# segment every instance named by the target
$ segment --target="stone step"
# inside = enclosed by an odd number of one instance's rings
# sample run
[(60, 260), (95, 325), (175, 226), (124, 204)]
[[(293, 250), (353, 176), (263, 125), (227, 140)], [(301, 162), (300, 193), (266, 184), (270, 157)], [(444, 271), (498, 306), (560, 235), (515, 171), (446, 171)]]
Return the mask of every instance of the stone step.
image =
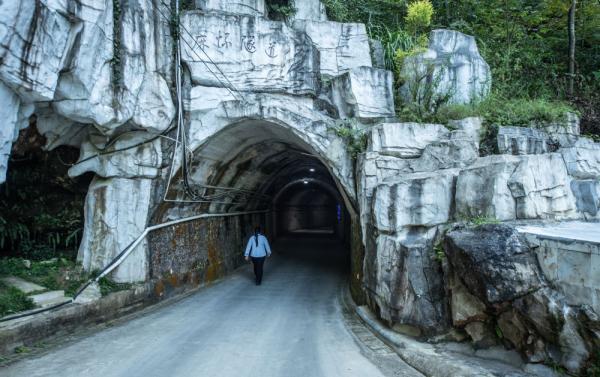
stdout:
[(14, 287), (27, 294), (34, 292), (40, 292), (47, 291), (47, 288), (25, 280), (21, 278), (13, 276), (9, 276), (1, 279), (7, 285)]
[(51, 306), (65, 301), (69, 298), (64, 296), (64, 290), (57, 290), (55, 291), (51, 291), (33, 295), (28, 296), (33, 300), (35, 304), (41, 307), (46, 307)]

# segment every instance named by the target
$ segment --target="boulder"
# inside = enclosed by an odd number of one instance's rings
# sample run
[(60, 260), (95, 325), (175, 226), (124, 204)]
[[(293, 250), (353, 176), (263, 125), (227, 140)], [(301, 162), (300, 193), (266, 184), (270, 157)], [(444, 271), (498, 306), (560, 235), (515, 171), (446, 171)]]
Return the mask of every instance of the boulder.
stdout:
[[(85, 215), (85, 223), (83, 235), (77, 258), (82, 264), (86, 271), (91, 271), (103, 268), (142, 234), (147, 224), (149, 207), (151, 202), (152, 179), (101, 178), (97, 177), (92, 181), (87, 195), (84, 209)], [(145, 281), (148, 273), (147, 246), (145, 239), (135, 249), (112, 274), (112, 278), (118, 282), (132, 282)]]
[(448, 123), (449, 128), (454, 129), (461, 132), (466, 136), (472, 139), (476, 144), (478, 148), (479, 146), (483, 124), (482, 126), (482, 118), (476, 117), (469, 117), (459, 120), (450, 120)]
[(384, 123), (372, 128), (369, 134), (368, 147), (368, 152), (376, 152), (383, 155), (387, 155), (405, 158), (413, 158), (421, 156), (426, 146), (436, 141), (442, 140), (450, 132), (443, 125), (433, 124), (407, 123)]
[(485, 321), (487, 318), (487, 314), (485, 313), (486, 307), (479, 299), (470, 293), (458, 279), (454, 278), (450, 287), (451, 293), (450, 307), (451, 307), (452, 318), (453, 326), (462, 327), (471, 322), (478, 321)]
[(491, 70), (479, 53), (474, 37), (451, 30), (435, 30), (430, 33), (428, 49), (424, 52), (406, 58), (401, 73), (404, 83), (399, 93), (405, 102), (424, 104), (424, 99), (433, 93), (433, 97), (438, 99), (447, 98), (448, 103), (467, 104), (483, 98), (489, 93), (491, 86)]
[(456, 214), (456, 219), (489, 218), (501, 220), (510, 220), (516, 218), (516, 202), (508, 186), (508, 182), (520, 162), (519, 158), (506, 155), (495, 155), (477, 159), (474, 164), (460, 172), (457, 179), (455, 200)]
[(266, 20), (259, 17), (240, 15), (235, 16), (221, 13), (202, 13), (195, 10), (183, 14), (181, 18), (182, 26), (189, 30), (190, 34), (184, 33), (182, 37), (182, 61), (189, 67), (193, 84), (207, 86), (228, 87), (236, 91), (250, 91), (316, 95), (318, 90), (318, 52), (306, 34), (289, 28), (285, 23)]
[(570, 187), (570, 179), (561, 155), (557, 153), (549, 154), (524, 156), (508, 181), (508, 186), (513, 197), (516, 201), (516, 218), (521, 219), (562, 219), (573, 218), (577, 215), (576, 210), (575, 198)]
[(339, 117), (343, 119), (350, 118), (357, 118), (362, 119), (391, 117), (395, 115), (392, 84), (393, 74), (389, 71), (367, 67), (358, 67), (331, 80), (331, 100), (338, 111)]
[(453, 131), (446, 140), (435, 141), (425, 147), (422, 155), (417, 159), (410, 160), (411, 169), (415, 172), (432, 172), (445, 169), (458, 168), (464, 168), (479, 157), (479, 153), (477, 143), (459, 131)]
[(497, 137), (497, 146), (500, 154), (524, 155), (533, 154), (541, 154), (548, 153), (550, 140), (548, 135), (543, 131), (531, 128), (521, 127), (499, 127)]
[(506, 225), (487, 224), (474, 228), (468, 228), (453, 230), (447, 233), (444, 242), (447, 257), (454, 271), (471, 293), (488, 305), (514, 300), (538, 289), (542, 286), (542, 278), (535, 254), (531, 252), (525, 237), (514, 228)]
[(415, 232), (396, 237), (381, 234), (376, 240), (376, 251), (371, 257), (367, 256), (365, 267), (365, 281), (368, 293), (379, 309), (381, 317), (392, 324), (412, 326), (418, 328), (425, 334), (441, 333), (446, 329), (447, 315), (443, 299), (444, 295), (441, 268), (438, 262), (432, 257), (430, 235)]
[(493, 346), (497, 344), (496, 336), (486, 323), (476, 321), (469, 323), (465, 326), (465, 330), (472, 340), (473, 344), (476, 348), (488, 348)]
[(562, 148), (558, 151), (561, 153), (566, 165), (568, 173), (576, 179), (600, 179), (600, 143), (596, 143), (589, 139), (585, 138), (579, 138), (573, 146)]
[(551, 139), (553, 144), (562, 147), (569, 147), (574, 145), (580, 137), (580, 119), (575, 113), (568, 112), (563, 120), (547, 123), (534, 123), (533, 126), (544, 130), (548, 134)]
[(296, 20), (293, 24), (293, 28), (298, 31), (307, 35), (318, 50), (320, 63), (320, 74), (335, 77), (352, 69), (360, 67), (371, 67), (372, 64), (370, 54), (369, 40), (365, 25), (357, 23), (343, 23), (306, 20)]
[(434, 173), (418, 173), (407, 175), (389, 182), (383, 183), (377, 186), (374, 196), (372, 211), (377, 229), (382, 232), (397, 232), (407, 226), (426, 226), (430, 227), (448, 222), (451, 217), (455, 177), (457, 172), (453, 170), (448, 170)]

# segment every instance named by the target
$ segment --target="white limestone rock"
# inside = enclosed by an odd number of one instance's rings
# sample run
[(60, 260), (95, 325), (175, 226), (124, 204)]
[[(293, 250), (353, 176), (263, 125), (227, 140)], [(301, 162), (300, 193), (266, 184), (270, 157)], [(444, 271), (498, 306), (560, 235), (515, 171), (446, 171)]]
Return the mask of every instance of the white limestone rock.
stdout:
[(479, 146), (483, 124), (482, 126), (482, 118), (476, 117), (469, 117), (459, 120), (450, 120), (448, 124), (450, 128), (457, 129), (455, 130), (460, 131), (465, 135), (470, 138), (476, 143), (477, 147)]
[(78, 32), (77, 19), (71, 14), (65, 1), (51, 0), (24, 0), (20, 1), (3, 1), (0, 6), (0, 54), (3, 58), (0, 67), (0, 79), (18, 93), (21, 97), (30, 101), (48, 101), (53, 99), (60, 73)]
[(374, 194), (372, 211), (375, 221), (375, 225), (378, 230), (388, 233), (395, 233), (407, 226), (426, 226), (430, 227), (448, 222), (451, 217), (456, 170), (446, 170), (434, 173), (416, 173), (388, 182), (378, 185)]
[(266, 11), (265, 2), (264, 0), (196, 0), (195, 3), (197, 8), (207, 11), (221, 11), (234, 14), (253, 15), (264, 16)]
[(294, 1), (293, 4), (295, 11), (294, 15), (292, 16), (292, 20), (304, 20), (323, 21), (327, 21), (326, 11), (325, 7), (320, 0), (301, 0), (299, 1)]
[[(450, 103), (467, 104), (487, 96), (491, 87), (491, 70), (479, 53), (474, 37), (456, 31), (439, 29), (431, 32), (429, 39), (429, 48), (425, 52), (406, 58), (402, 70), (402, 76), (405, 82), (399, 92), (406, 103), (423, 103), (427, 92), (433, 91), (436, 98), (448, 97)], [(425, 86), (432, 85), (431, 89)], [(424, 80), (418, 78), (428, 77)]]
[(586, 218), (599, 216), (600, 212), (600, 180), (571, 180), (571, 189), (575, 197), (577, 210), (587, 216)]
[(65, 145), (79, 148), (86, 137), (88, 133), (88, 128), (84, 125), (58, 115), (51, 107), (47, 106), (38, 105), (35, 112), (37, 118), (36, 125), (38, 132), (46, 138), (46, 143), (44, 147), (47, 150), (52, 150), (61, 145)]
[(190, 99), (185, 104), (185, 110), (196, 113), (205, 113), (215, 109), (221, 105), (221, 103), (229, 101), (237, 101), (236, 97), (232, 94), (230, 90), (226, 88), (199, 86), (193, 86), (190, 92)]
[(240, 91), (277, 92), (282, 93), (316, 95), (318, 86), (318, 52), (311, 43), (306, 34), (292, 30), (286, 24), (250, 16), (233, 16), (225, 14), (207, 14), (192, 11), (182, 14), (181, 23), (192, 34), (193, 40), (189, 34), (182, 35), (182, 59), (189, 68), (194, 85), (200, 85), (222, 87), (232, 87)]
[(0, 106), (0, 118), (2, 121), (2, 125), (0, 128), (0, 184), (6, 181), (6, 172), (13, 142), (18, 132), (17, 122), (20, 103), (19, 97), (9, 88), (0, 82), (0, 102), (3, 106)]
[(570, 187), (570, 182), (565, 165), (560, 154), (554, 153), (550, 154), (524, 156), (508, 181), (508, 186), (516, 202), (516, 219), (561, 219), (572, 218), (576, 216), (576, 207), (575, 198)]
[(369, 251), (365, 259), (365, 285), (369, 296), (377, 305), (381, 318), (391, 324), (406, 325), (416, 327), (422, 333), (429, 334), (443, 331), (443, 327), (447, 320), (446, 307), (443, 300), (443, 286), (442, 275), (438, 263), (431, 256), (432, 239), (435, 234), (435, 229), (426, 231), (416, 230), (411, 234), (403, 234), (396, 236), (381, 234), (377, 237), (373, 250)]
[(116, 121), (115, 100), (111, 80), (111, 61), (113, 57), (113, 11), (112, 2), (107, 0), (82, 0), (76, 14), (81, 20), (81, 29), (72, 53), (61, 74), (56, 92), (56, 100), (53, 105), (54, 109), (62, 116), (80, 123), (93, 123), (106, 128)]
[(69, 177), (75, 177), (87, 172), (93, 172), (104, 178), (116, 177), (127, 178), (156, 178), (160, 176), (160, 170), (162, 159), (161, 140), (154, 135), (143, 132), (131, 132), (119, 138), (107, 148), (100, 150), (89, 139), (82, 143), (79, 161), (68, 170)]
[(293, 24), (294, 29), (307, 34), (319, 51), (320, 67), (320, 74), (334, 77), (355, 68), (362, 67), (371, 67), (372, 63), (370, 53), (369, 38), (364, 24), (352, 23), (341, 23), (326, 21), (295, 20)]
[(600, 178), (600, 143), (595, 143), (590, 139), (584, 138), (580, 138), (573, 146), (559, 149), (560, 154), (561, 153), (566, 165), (569, 174), (575, 178), (580, 179), (596, 179)]
[(367, 67), (358, 67), (331, 80), (331, 96), (332, 102), (338, 110), (339, 117), (343, 119), (348, 118), (357, 118), (362, 119), (391, 117), (395, 115), (393, 93), (393, 74), (389, 71)]
[[(117, 178), (105, 179), (97, 177), (92, 181), (87, 195), (84, 209), (85, 215), (85, 222), (84, 231), (78, 254), (78, 261), (81, 261), (87, 272), (103, 268), (131, 243), (141, 235), (145, 228), (148, 220), (148, 213), (151, 202), (152, 179), (131, 179)], [(147, 245), (145, 239), (123, 262), (112, 274), (112, 278), (118, 282), (134, 282), (143, 281), (147, 278), (148, 270)]]
[(457, 219), (467, 219), (481, 217), (502, 220), (512, 220), (516, 218), (516, 202), (508, 185), (508, 183), (521, 160), (517, 157), (506, 155), (495, 155), (478, 159), (475, 163), (459, 173), (456, 185), (455, 203)]
[[(164, 65), (162, 55), (170, 56), (169, 51), (162, 51), (163, 43), (155, 37), (166, 37), (160, 33), (167, 27), (149, 1), (136, 4), (123, 3), (120, 26), (121, 32), (118, 36), (113, 35), (113, 13), (112, 2), (107, 0), (85, 0), (75, 13), (82, 19), (81, 30), (69, 59), (61, 75), (53, 106), (60, 115), (77, 122), (94, 124), (106, 134), (111, 134), (119, 127), (130, 120), (133, 125), (149, 130), (162, 131), (169, 127), (175, 113), (173, 102), (168, 85), (158, 70)], [(113, 52), (113, 41), (116, 37), (120, 40), (121, 51)], [(171, 10), (163, 5), (162, 13), (168, 14)]]
[(388, 155), (405, 158), (412, 158), (419, 157), (426, 146), (445, 137), (449, 132), (443, 125), (433, 124), (407, 123), (384, 123), (372, 128), (369, 137), (368, 151), (377, 152), (383, 155)]
[(534, 123), (532, 126), (542, 129), (549, 135), (553, 143), (563, 147), (571, 147), (576, 143), (580, 135), (580, 119), (575, 113), (568, 112), (564, 120), (562, 120), (550, 123)]
[(549, 150), (548, 146), (551, 141), (547, 133), (538, 129), (522, 127), (508, 127), (499, 127), (497, 137), (497, 146), (500, 154), (524, 155), (533, 154), (540, 154), (547, 153)]

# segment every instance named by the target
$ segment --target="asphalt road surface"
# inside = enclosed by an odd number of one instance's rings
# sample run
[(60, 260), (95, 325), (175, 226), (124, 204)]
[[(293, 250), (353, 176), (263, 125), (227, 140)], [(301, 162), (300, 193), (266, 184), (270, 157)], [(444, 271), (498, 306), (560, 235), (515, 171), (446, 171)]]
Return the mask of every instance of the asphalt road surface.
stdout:
[(275, 244), (273, 249), (280, 253), (266, 261), (262, 286), (255, 286), (250, 266), (246, 266), (223, 280), (171, 305), (159, 307), (90, 334), (81, 335), (37, 355), (32, 355), (0, 369), (0, 376), (56, 376), (149, 377), (153, 376), (252, 377), (337, 377), (421, 376), (367, 330), (342, 307), (340, 300), (347, 274), (340, 247), (331, 241), (296, 239)]

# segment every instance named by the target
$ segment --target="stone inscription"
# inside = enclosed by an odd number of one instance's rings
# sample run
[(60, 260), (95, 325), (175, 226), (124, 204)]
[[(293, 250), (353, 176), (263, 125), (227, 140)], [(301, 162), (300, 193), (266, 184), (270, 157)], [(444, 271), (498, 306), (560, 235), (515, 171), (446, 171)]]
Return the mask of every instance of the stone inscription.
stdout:
[[(233, 44), (231, 34), (220, 30), (210, 38), (208, 32), (203, 32), (194, 36), (194, 41), (193, 48), (198, 49), (204, 52), (211, 48), (210, 42), (213, 41), (212, 47), (213, 47), (220, 51), (238, 48)], [(246, 35), (242, 35), (240, 39), (239, 50), (253, 54), (258, 51), (256, 35), (247, 34)], [(273, 59), (278, 57), (277, 48), (278, 50), (278, 42), (271, 40), (264, 50), (264, 54), (269, 58)], [(191, 61), (199, 61), (201, 60), (194, 59)]]

